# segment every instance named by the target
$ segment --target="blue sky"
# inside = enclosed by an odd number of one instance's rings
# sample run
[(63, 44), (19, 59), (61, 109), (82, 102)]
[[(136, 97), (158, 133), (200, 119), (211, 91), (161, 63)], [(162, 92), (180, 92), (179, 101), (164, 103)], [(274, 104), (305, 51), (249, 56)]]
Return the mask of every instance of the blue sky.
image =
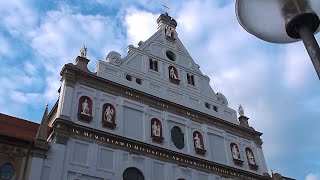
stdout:
[[(194, 59), (200, 66), (201, 71), (211, 78), (211, 86), (217, 92), (222, 92), (228, 99), (230, 108), (236, 109), (242, 104), (249, 119), (249, 123), (257, 130), (264, 133), (262, 137), (264, 142), (263, 147), (267, 161), (268, 168), (288, 176), (303, 180), (320, 180), (320, 108), (320, 83), (302, 43), (283, 45), (271, 44), (260, 40), (252, 36), (243, 30), (238, 23), (234, 11), (234, 1), (228, 0), (219, 1), (207, 0), (200, 1), (190, 0), (167, 2), (170, 7), (169, 13), (178, 21), (178, 35)], [(163, 10), (162, 5), (164, 1), (148, 0), (129, 0), (125, 1), (113, 0), (93, 0), (89, 1), (79, 0), (62, 1), (54, 0), (49, 5), (46, 1), (18, 0), (0, 1), (0, 60), (0, 80), (1, 84), (0, 93), (0, 112), (38, 122), (41, 118), (46, 102), (52, 107), (58, 96), (57, 91), (60, 85), (60, 79), (59, 72), (65, 63), (73, 62), (84, 43), (88, 48), (89, 66), (92, 71), (97, 60), (104, 60), (109, 51), (118, 51), (124, 55), (126, 47), (131, 44), (136, 45), (140, 40), (144, 41), (155, 32), (157, 27), (156, 19)]]

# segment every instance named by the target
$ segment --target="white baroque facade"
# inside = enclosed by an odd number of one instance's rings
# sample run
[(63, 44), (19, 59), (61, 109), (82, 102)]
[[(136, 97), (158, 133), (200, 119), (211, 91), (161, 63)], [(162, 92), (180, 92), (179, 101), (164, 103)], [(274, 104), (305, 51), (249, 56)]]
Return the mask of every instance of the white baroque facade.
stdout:
[(226, 97), (221, 93), (215, 93), (209, 84), (210, 79), (201, 73), (199, 67), (194, 61), (181, 42), (175, 29), (177, 25), (176, 21), (167, 14), (162, 14), (158, 19), (158, 31), (147, 40), (139, 43), (139, 47), (129, 46), (125, 58), (113, 51), (108, 54), (105, 60), (97, 61), (95, 72), (91, 72), (87, 69), (88, 59), (84, 55), (78, 56), (76, 64), (66, 64), (61, 72), (62, 80), (59, 99), (49, 114), (49, 125), (51, 129), (48, 140), (50, 147), (45, 157), (33, 157), (31, 165), (30, 180), (54, 180), (58, 179), (69, 180), (173, 180), (177, 179), (194, 180), (242, 179), (271, 179), (268, 172), (262, 149), (261, 133), (248, 126), (248, 118), (244, 116), (237, 118), (237, 112), (229, 107)]

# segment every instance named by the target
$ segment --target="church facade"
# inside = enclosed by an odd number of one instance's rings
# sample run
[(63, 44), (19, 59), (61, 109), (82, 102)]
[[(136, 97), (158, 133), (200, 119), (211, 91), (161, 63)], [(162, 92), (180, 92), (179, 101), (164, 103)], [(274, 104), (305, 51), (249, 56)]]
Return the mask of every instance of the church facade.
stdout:
[[(239, 119), (236, 111), (228, 107), (228, 101), (222, 93), (216, 93), (209, 85), (210, 79), (200, 71), (200, 67), (194, 61), (180, 40), (176, 31), (177, 22), (166, 13), (160, 15), (157, 20), (158, 29), (146, 42), (140, 42), (138, 48), (131, 45), (127, 48), (127, 53), (124, 58), (118, 53), (113, 51), (108, 54), (106, 60), (97, 61), (95, 72), (89, 71), (87, 67), (89, 61), (86, 56), (87, 51), (85, 47), (81, 51), (80, 55), (76, 59), (76, 64), (66, 64), (61, 71), (61, 83), (59, 98), (49, 114), (42, 122), (43, 131), (48, 133), (47, 145), (45, 156), (35, 156), (31, 158), (28, 179), (37, 180), (54, 180), (58, 179), (71, 180), (202, 180), (236, 179), (251, 180), (265, 180), (272, 179), (268, 172), (262, 148), (261, 134), (248, 125), (248, 119), (240, 105), (239, 109)], [(49, 125), (51, 131), (47, 132), (46, 123)]]

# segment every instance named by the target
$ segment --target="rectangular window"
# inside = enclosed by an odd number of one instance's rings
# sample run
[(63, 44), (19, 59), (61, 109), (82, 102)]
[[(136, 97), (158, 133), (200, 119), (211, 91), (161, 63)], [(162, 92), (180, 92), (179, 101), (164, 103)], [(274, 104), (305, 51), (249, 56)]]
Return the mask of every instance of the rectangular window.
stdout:
[(187, 74), (187, 80), (188, 84), (193, 85), (194, 87), (195, 84), (194, 80), (194, 76), (189, 74), (188, 72)]
[(149, 68), (155, 71), (158, 71), (158, 64), (156, 60), (152, 60), (150, 57), (149, 62)]

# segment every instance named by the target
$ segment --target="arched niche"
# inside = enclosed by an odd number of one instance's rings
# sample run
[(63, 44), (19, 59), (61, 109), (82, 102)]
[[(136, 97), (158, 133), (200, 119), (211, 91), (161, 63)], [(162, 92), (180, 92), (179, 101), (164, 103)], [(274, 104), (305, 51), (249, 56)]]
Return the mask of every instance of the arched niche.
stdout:
[(163, 136), (163, 129), (162, 124), (160, 120), (156, 118), (152, 118), (151, 121), (151, 129), (150, 127), (151, 131), (151, 136), (153, 141), (155, 142), (162, 143), (164, 139)]
[(78, 107), (78, 120), (89, 123), (92, 121), (92, 117), (93, 103), (90, 97), (86, 96), (82, 96), (79, 98)]
[(138, 169), (134, 167), (130, 167), (126, 169), (125, 169), (122, 176), (123, 176), (123, 180), (144, 180), (144, 177), (142, 172)]
[(233, 160), (236, 165), (242, 165), (243, 163), (242, 159), (241, 161), (240, 151), (238, 145), (235, 143), (231, 143), (230, 146), (231, 153)]
[(194, 147), (197, 154), (204, 155), (206, 151), (204, 146), (204, 142), (202, 134), (198, 131), (194, 131), (193, 134)]
[(114, 129), (116, 126), (116, 111), (115, 107), (111, 104), (109, 103), (105, 103), (102, 107), (102, 123), (103, 127), (110, 128), (110, 129)]
[(245, 151), (247, 157), (248, 163), (250, 168), (254, 170), (257, 170), (258, 166), (257, 166), (253, 151), (252, 150), (251, 148), (247, 147), (246, 146)]

